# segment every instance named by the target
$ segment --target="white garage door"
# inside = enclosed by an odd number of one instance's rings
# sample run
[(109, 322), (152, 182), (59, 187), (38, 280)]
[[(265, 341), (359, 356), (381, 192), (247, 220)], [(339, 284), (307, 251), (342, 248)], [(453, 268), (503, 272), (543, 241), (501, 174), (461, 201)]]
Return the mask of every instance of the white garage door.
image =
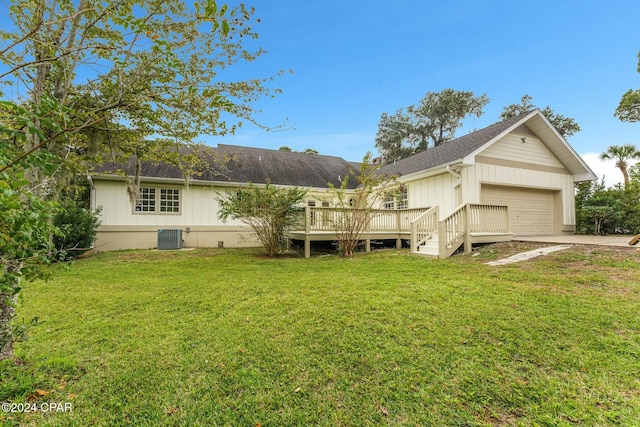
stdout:
[(482, 185), (481, 190), (481, 203), (486, 204), (490, 204), (505, 205), (509, 206), (509, 214), (511, 226), (511, 231), (516, 235), (547, 235), (554, 234), (554, 214), (553, 191), (490, 185)]

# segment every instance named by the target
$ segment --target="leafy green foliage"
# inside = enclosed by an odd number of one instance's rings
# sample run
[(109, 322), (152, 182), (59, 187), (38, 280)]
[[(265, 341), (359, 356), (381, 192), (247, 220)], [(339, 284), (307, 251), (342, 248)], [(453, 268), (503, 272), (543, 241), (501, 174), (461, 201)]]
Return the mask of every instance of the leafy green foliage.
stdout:
[(587, 182), (578, 184), (576, 194), (576, 231), (580, 234), (640, 234), (640, 181), (633, 180), (625, 188), (618, 185), (611, 188), (605, 188), (604, 181), (596, 182)]
[[(315, 155), (319, 154), (319, 151), (315, 149), (311, 148), (307, 148), (300, 153), (308, 154), (312, 154)], [(280, 146), (279, 151), (289, 152), (298, 153), (299, 151), (291, 149), (290, 147), (286, 146)]]
[(66, 259), (75, 258), (90, 249), (97, 233), (97, 228), (100, 224), (99, 217), (100, 209), (92, 211), (90, 205), (90, 187), (86, 178), (77, 177), (68, 184), (61, 193), (59, 208), (52, 222), (60, 230), (53, 238), (53, 243), (58, 251), (64, 252)]
[[(629, 122), (640, 122), (640, 89), (634, 90), (630, 89), (624, 93), (618, 106), (615, 111), (614, 116), (622, 121)], [(637, 70), (640, 74), (640, 52), (638, 52), (638, 68)]]
[(258, 238), (265, 248), (269, 256), (282, 253), (285, 247), (286, 232), (299, 221), (302, 209), (300, 205), (307, 191), (297, 188), (277, 187), (267, 183), (263, 188), (252, 184), (248, 187), (234, 192), (218, 194), (218, 200), (220, 207), (218, 214), (219, 218), (225, 221), (230, 218), (239, 220), (252, 227)]
[(53, 223), (59, 229), (59, 233), (53, 238), (53, 243), (58, 251), (63, 251), (68, 259), (75, 258), (90, 249), (97, 232), (97, 228), (100, 224), (98, 216), (99, 211), (93, 212), (90, 209), (80, 206), (73, 201), (66, 201), (61, 204), (57, 213), (54, 218)]
[[(135, 143), (151, 136), (173, 140), (173, 150), (158, 150), (172, 155), (180, 144), (191, 143), (200, 134), (219, 135), (231, 133), (245, 121), (255, 122), (254, 101), (264, 96), (271, 96), (280, 91), (269, 87), (275, 76), (238, 81), (228, 68), (239, 61), (254, 61), (265, 52), (253, 42), (258, 37), (253, 27), (260, 21), (253, 17), (254, 10), (241, 4), (229, 7), (214, 0), (200, 0), (190, 5), (182, 1), (132, 0), (98, 2), (65, 0), (11, 0), (9, 16), (14, 23), (0, 30), (0, 39), (4, 40), (0, 56), (0, 74), (5, 98), (10, 94), (26, 101), (22, 107), (37, 116), (48, 116), (42, 102), (50, 100), (64, 109), (66, 117), (56, 119), (62, 133), (34, 132), (23, 142), (23, 151), (44, 149), (61, 157), (69, 156), (67, 165), (85, 169), (87, 158), (125, 163), (132, 155), (140, 154)], [(39, 128), (41, 121), (33, 120), (34, 127)]]
[(33, 169), (48, 170), (55, 166), (54, 158), (43, 152), (21, 154), (20, 142), (25, 140), (27, 132), (42, 132), (31, 119), (33, 116), (23, 108), (12, 103), (2, 102), (0, 106), (0, 191), (0, 260), (2, 267), (0, 278), (0, 360), (11, 357), (15, 331), (11, 324), (15, 311), (15, 304), (22, 280), (28, 280), (43, 274), (41, 267), (49, 262), (56, 255), (50, 239), (57, 230), (51, 223), (56, 207), (54, 203), (43, 200), (36, 193), (28, 178)]
[[(340, 187), (335, 187), (332, 183), (328, 183), (330, 191), (334, 197), (334, 206), (339, 209), (339, 214), (334, 217), (333, 227), (338, 239), (340, 251), (347, 257), (352, 257), (372, 219), (373, 211), (381, 205), (391, 186), (395, 185), (395, 178), (385, 176), (379, 173), (380, 165), (376, 165), (371, 162), (371, 153), (367, 152), (360, 165), (360, 169), (358, 175), (353, 172), (342, 180)], [(355, 190), (347, 189), (350, 178), (356, 179), (358, 184)]]
[(640, 122), (640, 89), (636, 90), (629, 89), (622, 97), (620, 103), (613, 115), (622, 121), (629, 122)]
[[(541, 110), (542, 113), (556, 129), (562, 137), (567, 138), (580, 131), (580, 128), (577, 122), (573, 119), (556, 113), (548, 106)], [(521, 99), (520, 104), (513, 104), (506, 106), (500, 116), (501, 121), (513, 117), (525, 113), (538, 108), (535, 104), (532, 103), (533, 98), (526, 93)]]
[(452, 89), (445, 89), (439, 92), (428, 92), (419, 103), (397, 111), (393, 116), (383, 112), (380, 120), (376, 137), (376, 145), (384, 159), (384, 163), (391, 163), (427, 149), (431, 146), (438, 146), (454, 138), (456, 130), (462, 126), (462, 121), (466, 116), (480, 117), (483, 113), (483, 108), (488, 104), (489, 99), (486, 95), (474, 96), (473, 92), (467, 91), (456, 91)]

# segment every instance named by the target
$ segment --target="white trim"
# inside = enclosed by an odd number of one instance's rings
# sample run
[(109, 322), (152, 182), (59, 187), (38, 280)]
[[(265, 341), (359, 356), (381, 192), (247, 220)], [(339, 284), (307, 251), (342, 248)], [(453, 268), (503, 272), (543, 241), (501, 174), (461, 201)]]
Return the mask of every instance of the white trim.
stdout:
[[(140, 176), (140, 182), (146, 184), (158, 184), (181, 185), (186, 187), (193, 186), (209, 186), (218, 187), (241, 188), (245, 188), (254, 185), (258, 187), (265, 187), (267, 184), (251, 183), (244, 183), (224, 181), (216, 181), (189, 179), (188, 182), (182, 178), (170, 178), (156, 177)], [(125, 182), (125, 176), (102, 174), (97, 174), (92, 176), (93, 181), (94, 180)], [(284, 187), (288, 188), (292, 187), (296, 187), (307, 190), (311, 192), (327, 192), (330, 188), (314, 187), (309, 187), (298, 185), (289, 185), (271, 184), (275, 187)], [(346, 192), (352, 192), (356, 189), (347, 189)]]

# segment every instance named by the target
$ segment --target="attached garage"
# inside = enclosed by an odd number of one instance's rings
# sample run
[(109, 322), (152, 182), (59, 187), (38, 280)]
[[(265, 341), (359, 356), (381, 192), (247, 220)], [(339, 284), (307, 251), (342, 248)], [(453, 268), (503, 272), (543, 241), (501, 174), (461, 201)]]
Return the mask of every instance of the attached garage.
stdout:
[(486, 204), (507, 205), (509, 209), (509, 215), (512, 232), (516, 235), (552, 235), (562, 226), (558, 222), (558, 214), (555, 201), (558, 191), (528, 188), (482, 184), (481, 189), (481, 203)]

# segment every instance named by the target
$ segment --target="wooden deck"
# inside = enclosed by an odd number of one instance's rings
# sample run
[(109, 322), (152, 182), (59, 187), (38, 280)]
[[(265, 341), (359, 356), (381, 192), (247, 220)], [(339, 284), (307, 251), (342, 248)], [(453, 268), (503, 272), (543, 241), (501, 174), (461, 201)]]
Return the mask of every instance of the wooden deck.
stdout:
[[(368, 227), (361, 235), (360, 240), (364, 242), (366, 252), (370, 251), (372, 240), (396, 240), (396, 248), (400, 248), (403, 240), (411, 241), (412, 252), (426, 254), (419, 249), (423, 246), (441, 239), (435, 254), (427, 254), (444, 258), (448, 257), (463, 244), (468, 252), (472, 243), (486, 243), (511, 240), (513, 235), (509, 230), (507, 206), (468, 204), (460, 207), (446, 218), (440, 221), (438, 208), (390, 209), (373, 210), (368, 213), (371, 217)], [(337, 208), (321, 207), (306, 207), (297, 227), (287, 234), (290, 239), (304, 241), (305, 257), (310, 257), (311, 241), (340, 241), (340, 236), (336, 229), (336, 224), (340, 224), (345, 211)]]
[[(366, 252), (370, 251), (371, 240), (396, 240), (396, 247), (400, 247), (403, 239), (411, 239), (411, 222), (428, 210), (428, 208), (418, 208), (414, 209), (379, 209), (371, 211), (369, 225), (360, 238), (365, 244)], [(310, 257), (310, 247), (312, 241), (339, 241), (340, 237), (336, 230), (336, 224), (340, 224), (341, 218), (344, 214), (344, 209), (323, 207), (306, 207), (304, 215), (301, 219), (297, 228), (288, 233), (289, 238), (305, 242), (305, 257)]]

